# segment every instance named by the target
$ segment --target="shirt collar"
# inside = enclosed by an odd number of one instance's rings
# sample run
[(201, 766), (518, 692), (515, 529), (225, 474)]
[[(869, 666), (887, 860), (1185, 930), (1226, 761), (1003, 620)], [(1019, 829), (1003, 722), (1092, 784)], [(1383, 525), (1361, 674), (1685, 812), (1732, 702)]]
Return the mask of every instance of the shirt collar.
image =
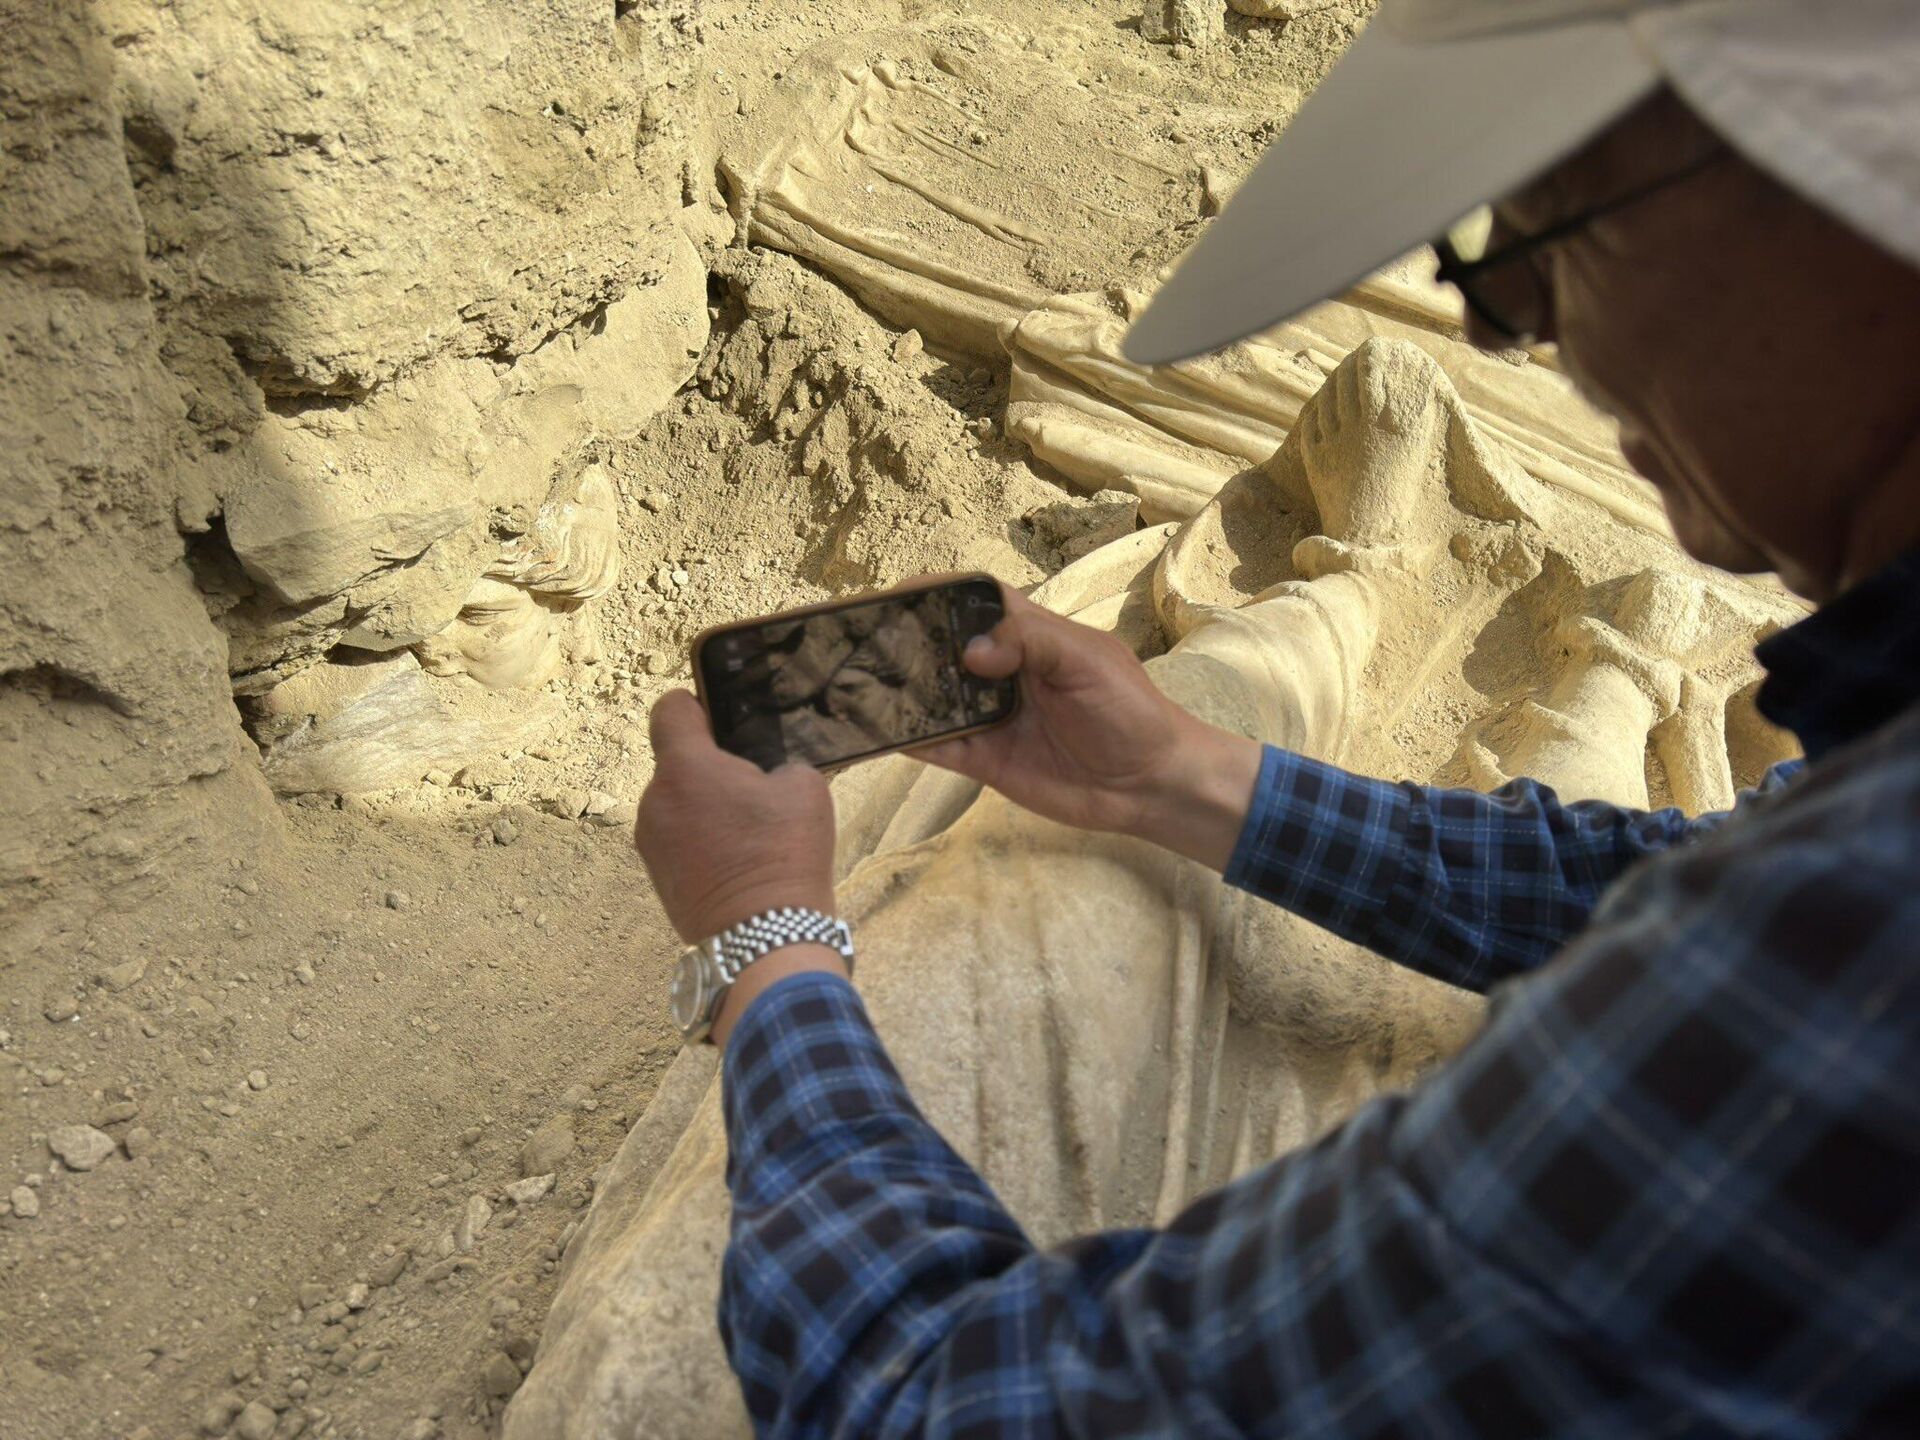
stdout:
[(1763, 641), (1755, 652), (1768, 673), (1756, 700), (1762, 715), (1797, 735), (1811, 760), (1872, 732), (1920, 702), (1920, 549), (1915, 549), (1847, 591), (1806, 619)]

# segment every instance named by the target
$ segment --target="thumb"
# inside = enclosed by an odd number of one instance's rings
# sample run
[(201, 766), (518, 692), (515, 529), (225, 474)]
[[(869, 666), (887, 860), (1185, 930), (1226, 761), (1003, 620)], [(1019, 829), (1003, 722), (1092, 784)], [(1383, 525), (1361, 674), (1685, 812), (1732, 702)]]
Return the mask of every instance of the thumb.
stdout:
[(657, 762), (677, 756), (686, 756), (717, 748), (704, 709), (691, 691), (676, 689), (665, 694), (653, 706), (649, 719), (650, 742)]
[(971, 672), (986, 679), (1003, 679), (1019, 671), (1041, 681), (1056, 675), (1084, 650), (1076, 633), (1084, 628), (1048, 611), (1003, 586), (1006, 608), (1005, 617), (992, 631), (971, 641), (964, 652), (964, 663)]

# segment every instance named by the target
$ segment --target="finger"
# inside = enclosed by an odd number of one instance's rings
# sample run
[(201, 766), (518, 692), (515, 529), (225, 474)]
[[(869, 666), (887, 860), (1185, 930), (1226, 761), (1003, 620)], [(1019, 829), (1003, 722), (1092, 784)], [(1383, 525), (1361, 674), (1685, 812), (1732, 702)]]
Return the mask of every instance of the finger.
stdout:
[(977, 778), (976, 769), (979, 758), (979, 747), (975, 742), (978, 737), (964, 737), (915, 748), (911, 753), (915, 758), (935, 767), (953, 772), (969, 778)]
[(691, 691), (676, 689), (666, 693), (651, 708), (649, 723), (650, 742), (657, 761), (717, 749), (704, 708)]

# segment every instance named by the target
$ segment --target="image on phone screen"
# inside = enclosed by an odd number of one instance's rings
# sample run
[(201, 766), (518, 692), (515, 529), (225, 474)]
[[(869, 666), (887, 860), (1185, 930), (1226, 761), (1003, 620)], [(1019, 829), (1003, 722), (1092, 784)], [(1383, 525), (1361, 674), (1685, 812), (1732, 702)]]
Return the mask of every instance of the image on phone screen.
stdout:
[(980, 727), (1010, 714), (1016, 702), (1015, 682), (983, 680), (966, 671), (960, 659), (967, 641), (998, 624), (1003, 608), (997, 585), (988, 580), (967, 580), (793, 617), (782, 617), (714, 632), (700, 648), (701, 679), (716, 740), (724, 748), (770, 769), (793, 759), (824, 769), (889, 749)]

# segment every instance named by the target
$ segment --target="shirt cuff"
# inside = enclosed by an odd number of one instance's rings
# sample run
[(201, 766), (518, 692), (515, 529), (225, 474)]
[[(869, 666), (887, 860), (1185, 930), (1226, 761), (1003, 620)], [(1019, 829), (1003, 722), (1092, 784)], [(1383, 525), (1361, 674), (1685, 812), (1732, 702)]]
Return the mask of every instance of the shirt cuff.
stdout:
[(767, 1203), (821, 1165), (832, 1161), (862, 1123), (874, 1117), (918, 1118), (917, 1110), (872, 1025), (860, 997), (846, 978), (826, 972), (808, 972), (781, 979), (757, 996), (730, 1035), (722, 1066), (723, 1107), (729, 1143), (728, 1182), (738, 1203)]
[(1253, 890), (1258, 862), (1269, 857), (1271, 838), (1287, 815), (1286, 799), (1292, 791), (1294, 778), (1304, 767), (1316, 763), (1272, 745), (1265, 745), (1251, 805), (1224, 875), (1225, 882), (1238, 888)]

